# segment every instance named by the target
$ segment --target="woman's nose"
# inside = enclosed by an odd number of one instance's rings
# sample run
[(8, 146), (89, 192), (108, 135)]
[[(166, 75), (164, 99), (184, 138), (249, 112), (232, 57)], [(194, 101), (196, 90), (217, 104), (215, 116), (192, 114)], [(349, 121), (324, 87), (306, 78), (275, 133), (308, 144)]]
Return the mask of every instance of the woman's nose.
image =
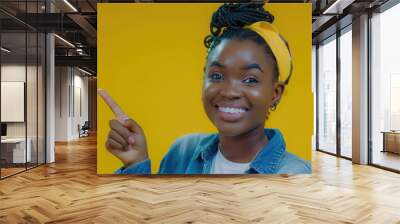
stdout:
[(240, 98), (242, 94), (242, 92), (239, 85), (234, 81), (227, 81), (221, 86), (220, 95), (222, 96), (231, 99)]

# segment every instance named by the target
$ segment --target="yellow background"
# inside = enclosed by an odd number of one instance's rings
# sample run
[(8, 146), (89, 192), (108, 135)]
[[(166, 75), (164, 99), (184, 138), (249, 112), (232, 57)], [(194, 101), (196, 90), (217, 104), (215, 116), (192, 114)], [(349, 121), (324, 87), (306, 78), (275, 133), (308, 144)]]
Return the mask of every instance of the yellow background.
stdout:
[[(111, 4), (98, 4), (98, 87), (107, 90), (129, 116), (136, 120), (142, 127), (146, 134), (153, 173), (157, 173), (160, 161), (176, 138), (189, 133), (209, 133), (217, 131), (208, 119), (203, 109), (201, 99), (202, 73), (205, 62), (206, 50), (203, 44), (204, 37), (209, 34), (209, 26), (212, 13), (221, 5), (214, 3), (189, 3), (161, 4), (157, 3)], [(281, 102), (267, 123), (267, 127), (279, 128), (283, 133), (289, 151), (307, 160), (311, 160), (311, 139), (313, 131), (313, 104), (311, 72), (311, 4), (268, 4), (264, 7), (276, 17), (274, 23), (290, 44), (294, 62), (293, 75)], [(108, 121), (115, 117), (104, 102), (98, 97), (98, 135), (97, 170), (100, 175), (112, 173), (123, 164), (108, 152), (104, 146), (108, 130)]]

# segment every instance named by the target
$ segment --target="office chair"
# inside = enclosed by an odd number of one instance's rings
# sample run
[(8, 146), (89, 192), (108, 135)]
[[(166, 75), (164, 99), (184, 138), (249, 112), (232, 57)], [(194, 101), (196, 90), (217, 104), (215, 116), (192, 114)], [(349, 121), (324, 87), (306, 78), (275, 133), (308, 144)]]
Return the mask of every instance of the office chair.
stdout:
[(89, 135), (89, 130), (90, 128), (89, 121), (85, 121), (84, 125), (81, 128), (79, 124), (78, 125), (79, 138), (84, 137), (90, 136)]

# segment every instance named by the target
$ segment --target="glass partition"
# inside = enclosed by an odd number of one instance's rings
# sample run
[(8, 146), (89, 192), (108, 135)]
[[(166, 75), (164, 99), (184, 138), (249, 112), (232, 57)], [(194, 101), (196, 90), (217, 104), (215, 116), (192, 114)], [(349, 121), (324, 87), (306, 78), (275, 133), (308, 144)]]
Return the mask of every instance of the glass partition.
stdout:
[(1, 39), (2, 53), (1, 60), (1, 104), (0, 108), (1, 112), (1, 121), (3, 128), (1, 143), (1, 174), (3, 178), (19, 172), (26, 170), (26, 162), (30, 162), (31, 152), (26, 140), (27, 127), (26, 122), (26, 91), (27, 87), (26, 83), (27, 71), (26, 61), (27, 61), (26, 32), (17, 32), (13, 33), (1, 33)]
[(45, 76), (46, 55), (45, 48), (46, 43), (45, 34), (41, 33), (38, 33), (38, 56), (37, 73), (38, 71), (37, 78), (37, 99), (38, 103), (37, 108), (37, 127), (38, 131), (37, 136), (37, 148), (38, 146), (37, 155), (37, 161), (39, 165), (44, 164), (46, 160), (45, 141), (45, 101), (46, 97), (45, 96), (46, 91), (45, 90), (46, 86), (45, 81), (46, 81)]
[[(45, 47), (46, 42), (44, 33), (15, 19), (11, 14), (6, 14), (0, 10), (0, 38), (1, 54), (0, 59), (1, 103), (0, 107), (1, 115), (1, 133), (2, 137), (0, 147), (0, 177), (1, 179), (37, 166), (45, 162), (45, 63), (46, 56)], [(16, 12), (20, 14), (25, 12), (32, 13), (42, 13), (43, 9), (44, 1), (9, 1), (5, 2), (1, 1), (0, 7), (12, 7), (17, 5)]]
[(27, 66), (27, 109), (27, 138), (28, 148), (31, 152), (30, 154), (30, 158), (27, 164), (28, 168), (33, 167), (37, 165), (37, 151), (38, 147), (37, 134), (38, 130), (37, 119), (38, 115), (37, 110), (38, 101), (37, 103), (38, 93), (37, 95), (38, 90), (37, 86), (38, 82), (38, 65), (37, 67), (38, 59), (38, 51), (37, 46), (38, 36), (36, 32), (27, 32), (27, 53), (28, 51), (27, 59), (28, 57)]

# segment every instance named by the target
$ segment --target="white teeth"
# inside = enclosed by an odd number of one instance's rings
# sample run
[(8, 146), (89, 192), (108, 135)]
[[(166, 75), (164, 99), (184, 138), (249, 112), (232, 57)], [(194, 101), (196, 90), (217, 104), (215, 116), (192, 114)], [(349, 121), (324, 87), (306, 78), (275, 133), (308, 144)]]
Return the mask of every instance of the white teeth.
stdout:
[(222, 112), (229, 113), (241, 113), (245, 112), (245, 109), (240, 108), (224, 107), (218, 107), (218, 110)]

